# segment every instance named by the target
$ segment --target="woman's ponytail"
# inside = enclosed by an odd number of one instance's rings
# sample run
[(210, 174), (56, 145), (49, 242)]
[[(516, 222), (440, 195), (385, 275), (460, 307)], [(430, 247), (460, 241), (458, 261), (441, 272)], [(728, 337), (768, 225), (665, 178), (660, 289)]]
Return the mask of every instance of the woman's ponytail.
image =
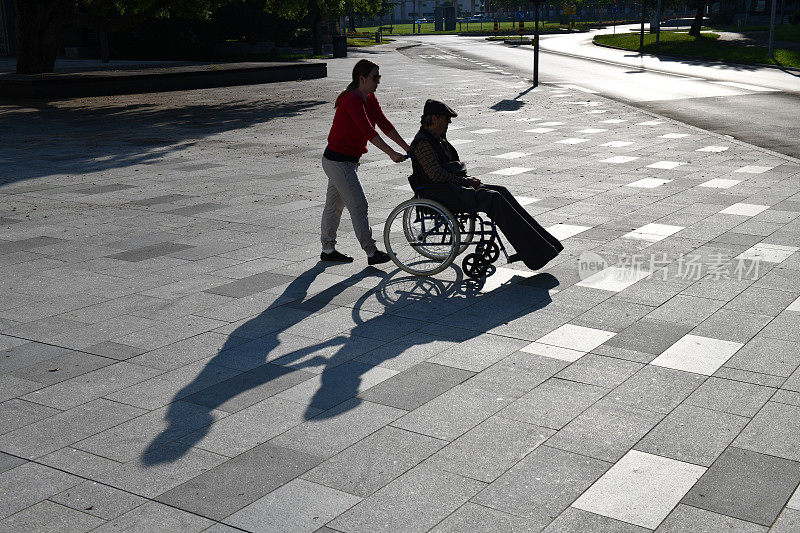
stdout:
[(359, 87), (360, 79), (361, 76), (367, 77), (371, 73), (373, 69), (379, 68), (377, 64), (365, 59), (361, 59), (354, 65), (352, 73), (352, 80), (348, 85), (338, 96), (335, 102), (335, 109), (339, 105), (341, 100), (346, 93)]

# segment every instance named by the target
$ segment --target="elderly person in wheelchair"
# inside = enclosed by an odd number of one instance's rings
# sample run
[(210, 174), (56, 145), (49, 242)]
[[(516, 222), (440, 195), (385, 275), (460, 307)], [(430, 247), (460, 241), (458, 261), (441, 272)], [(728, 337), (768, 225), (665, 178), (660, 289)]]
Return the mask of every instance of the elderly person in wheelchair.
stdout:
[[(476, 238), (476, 253), (466, 257), (464, 262), (465, 272), (475, 278), (485, 274), (487, 265), (497, 259), (499, 248), (506, 252), (494, 227), (495, 223), (514, 248), (515, 253), (507, 257), (509, 262), (521, 261), (532, 270), (540, 269), (563, 250), (563, 245), (534, 220), (505, 187), (482, 184), (477, 178), (469, 177), (455, 149), (446, 139), (448, 125), (457, 113), (446, 104), (435, 100), (428, 100), (425, 104), (421, 121), (422, 126), (411, 144), (410, 155), (412, 159), (413, 174), (408, 178), (417, 198), (416, 212), (412, 217), (406, 216), (405, 235), (413, 247), (415, 238), (419, 249), (431, 251), (433, 243), (452, 241), (452, 237), (440, 235), (443, 231), (420, 230), (417, 235), (409, 235), (408, 223), (429, 217), (428, 229), (435, 225), (436, 217), (430, 215), (436, 210), (443, 211), (442, 218), (455, 218), (458, 222), (452, 230), (444, 227), (444, 233), (450, 232), (456, 234), (455, 256)], [(484, 222), (477, 212), (487, 213), (492, 222)], [(421, 198), (432, 202), (433, 206), (421, 207)], [(389, 230), (387, 221), (386, 241), (388, 246)], [(478, 231), (474, 229), (476, 223), (481, 227)], [(447, 250), (439, 248), (441, 254)]]

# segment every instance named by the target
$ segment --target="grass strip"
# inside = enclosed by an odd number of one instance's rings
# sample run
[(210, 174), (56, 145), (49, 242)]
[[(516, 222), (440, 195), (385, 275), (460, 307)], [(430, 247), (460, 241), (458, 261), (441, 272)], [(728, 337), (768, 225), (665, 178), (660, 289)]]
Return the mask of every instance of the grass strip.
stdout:
[[(689, 36), (687, 33), (669, 32), (662, 31), (658, 51), (655, 44), (656, 34), (645, 34), (643, 51), (647, 53), (669, 55), (685, 56), (749, 64), (769, 64), (788, 67), (800, 67), (800, 50), (774, 49), (774, 58), (768, 57), (768, 51), (766, 47), (754, 46), (747, 46), (718, 40), (719, 34), (705, 33), (698, 37)], [(638, 50), (640, 37), (638, 33), (612, 35), (608, 34), (594, 36), (594, 41), (598, 43), (633, 50)]]

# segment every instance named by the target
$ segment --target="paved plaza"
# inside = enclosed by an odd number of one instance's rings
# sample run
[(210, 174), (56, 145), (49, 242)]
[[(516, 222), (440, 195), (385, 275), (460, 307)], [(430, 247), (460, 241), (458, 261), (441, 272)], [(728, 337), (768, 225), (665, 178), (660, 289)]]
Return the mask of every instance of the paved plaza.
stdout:
[[(528, 81), (466, 57), (445, 58), (460, 69), (441, 66), (432, 47), (421, 61), (395, 42), (328, 62), (327, 79), (169, 93), (0, 104), (0, 531), (339, 532), (791, 532), (800, 526), (800, 369), (800, 161), (601, 98), (577, 86), (544, 85), (532, 90)], [(459, 112), (447, 135), (476, 177), (508, 187), (541, 224), (562, 240), (566, 250), (539, 273), (501, 259), (485, 281), (465, 279), (458, 262), (438, 276), (415, 278), (389, 264), (369, 268), (345, 215), (337, 248), (356, 257), (352, 265), (319, 264), (319, 224), (326, 183), (320, 163), (337, 96), (361, 56), (382, 66), (378, 100), (407, 142), (414, 137), (425, 98), (443, 99)], [(409, 196), (410, 163), (395, 164), (372, 146), (359, 170), (379, 243), (388, 212)]]

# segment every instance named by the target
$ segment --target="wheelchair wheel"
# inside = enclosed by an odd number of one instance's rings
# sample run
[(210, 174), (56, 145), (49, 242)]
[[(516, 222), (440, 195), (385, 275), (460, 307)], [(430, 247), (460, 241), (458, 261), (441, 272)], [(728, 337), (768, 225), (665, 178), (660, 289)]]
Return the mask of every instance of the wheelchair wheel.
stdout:
[(462, 261), (462, 269), (467, 276), (474, 279), (480, 279), (485, 275), (488, 269), (488, 263), (484, 261), (483, 256), (477, 253), (471, 253), (466, 255)]
[(500, 253), (500, 249), (497, 243), (493, 240), (490, 240), (482, 244), (478, 244), (476, 248), (476, 252), (480, 254), (485, 262), (488, 264), (494, 263), (499, 257)]
[(427, 199), (415, 198), (403, 202), (390, 213), (384, 228), (384, 242), (387, 252), (395, 264), (404, 271), (416, 275), (432, 275), (440, 272), (452, 264), (460, 248), (460, 234), (458, 222), (447, 209), (437, 202)]

